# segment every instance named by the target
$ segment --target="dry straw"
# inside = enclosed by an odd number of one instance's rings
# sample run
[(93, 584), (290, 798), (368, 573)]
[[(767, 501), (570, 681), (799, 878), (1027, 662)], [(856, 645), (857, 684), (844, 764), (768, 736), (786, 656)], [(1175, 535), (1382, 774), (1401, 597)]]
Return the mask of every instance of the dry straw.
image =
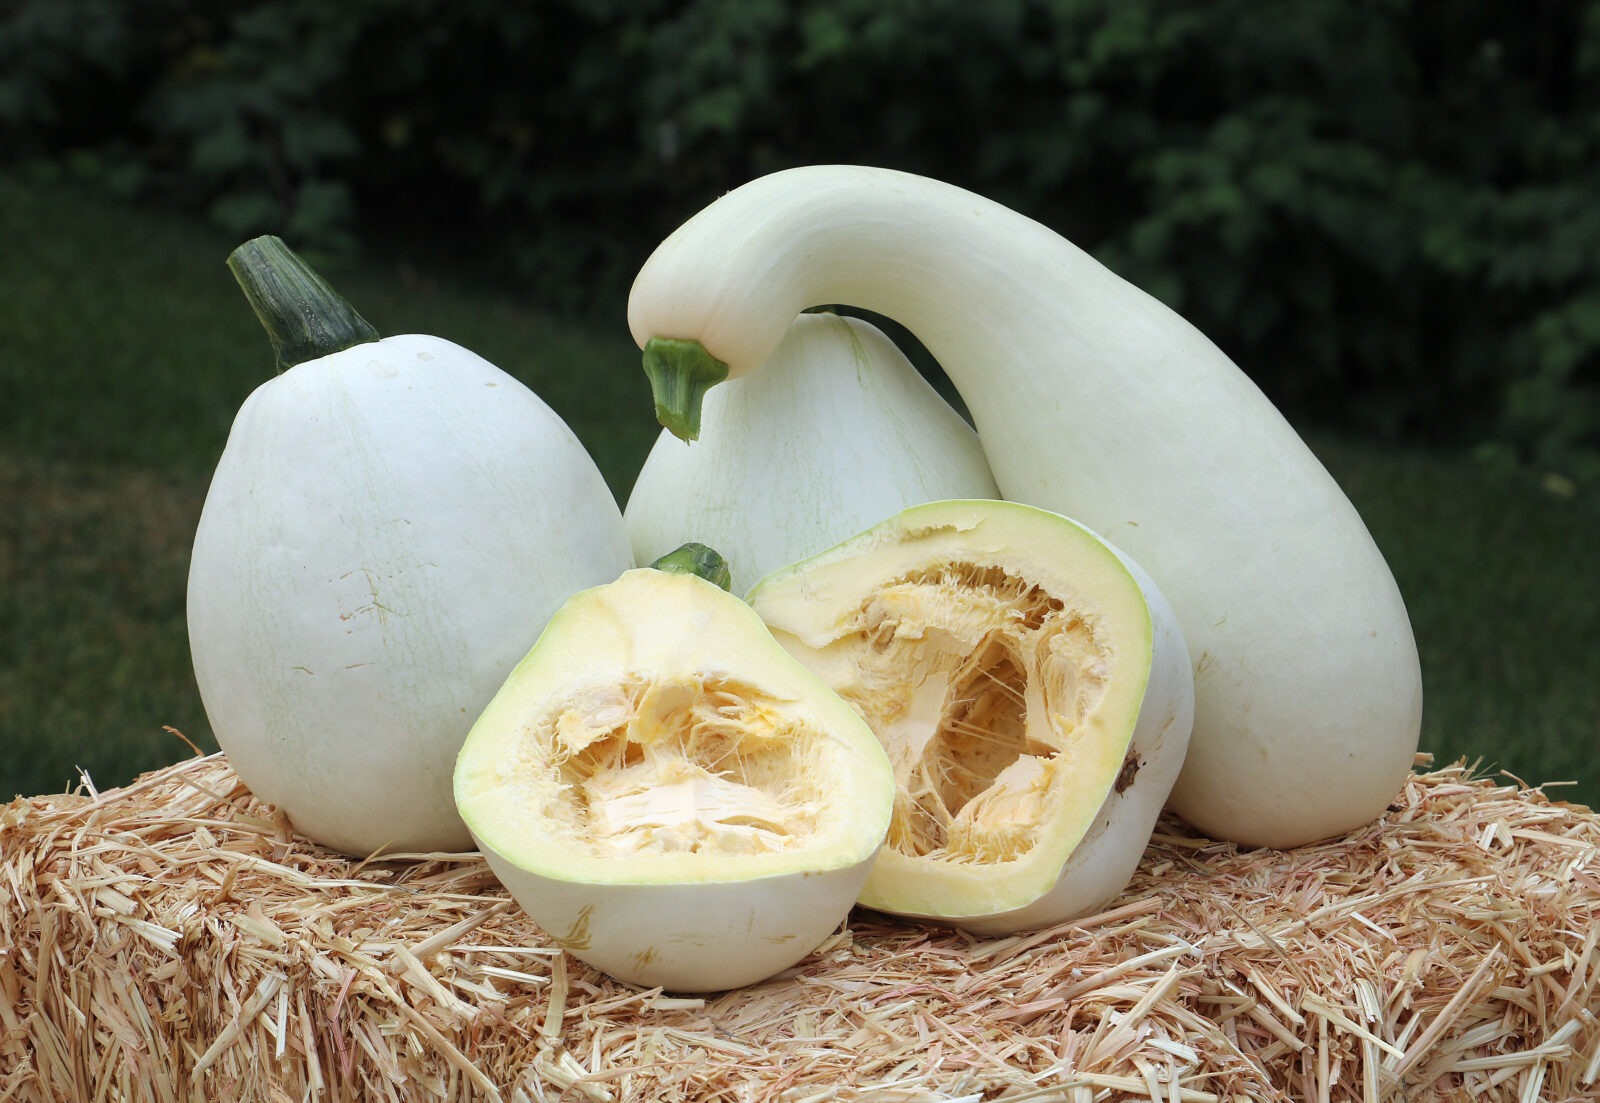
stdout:
[(6, 894), (0, 938), (0, 1100), (285, 1100), (747, 1101), (1096, 1100), (1207, 1101), (1596, 1100), (1600, 1091), (1600, 817), (1527, 788), (1476, 777), (1463, 767), (1416, 773), (1383, 820), (1345, 839), (1285, 853), (1235, 851), (1164, 819), (1129, 892), (1103, 914), (1055, 929), (992, 941), (861, 913), (797, 968), (767, 983), (707, 999), (625, 987), (566, 957), (513, 905), (476, 855), (430, 855), (350, 862), (304, 843), (242, 787), (219, 755), (164, 768), (121, 790), (19, 800), (0, 810), (0, 871)]

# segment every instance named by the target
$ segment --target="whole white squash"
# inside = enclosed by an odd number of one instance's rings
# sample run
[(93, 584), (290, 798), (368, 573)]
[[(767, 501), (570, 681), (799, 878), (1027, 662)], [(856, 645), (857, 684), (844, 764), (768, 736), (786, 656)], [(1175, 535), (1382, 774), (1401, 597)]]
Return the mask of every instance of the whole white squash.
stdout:
[(999, 498), (975, 431), (953, 410), (882, 331), (866, 321), (824, 312), (798, 316), (760, 371), (712, 388), (705, 396), (698, 437), (692, 444), (663, 429), (638, 476), (624, 511), (637, 563), (647, 563), (692, 539), (715, 547), (731, 564), (734, 593), (741, 593), (766, 573), (819, 552), (912, 505), (947, 498)]
[[(1410, 770), (1419, 737), (1422, 695), (1418, 657), (1405, 607), (1388, 567), (1353, 506), (1278, 411), (1218, 348), (1177, 314), (1041, 224), (962, 189), (910, 174), (857, 166), (812, 166), (772, 174), (731, 191), (689, 220), (658, 247), (637, 276), (629, 302), (630, 327), (649, 364), (663, 339), (676, 351), (671, 371), (710, 380), (748, 376), (770, 358), (797, 312), (819, 303), (850, 304), (895, 319), (921, 339), (965, 399), (1002, 495), (1078, 519), (1130, 554), (1156, 579), (1176, 610), (1194, 662), (1197, 714), (1187, 760), (1170, 805), (1202, 831), (1242, 843), (1286, 847), (1346, 832), (1380, 816)], [(658, 387), (658, 403), (693, 393)], [(698, 344), (700, 365), (683, 350)]]
[(612, 578), (633, 564), (619, 509), (591, 458), (561, 419), (521, 382), (453, 342), (419, 334), (381, 339), (275, 239), (244, 245), (229, 262), (280, 350), (281, 373), (252, 392), (237, 415), (211, 483), (195, 536), (188, 583), (188, 626), (196, 680), (216, 739), (240, 778), (259, 798), (281, 807), (299, 833), (349, 854), (463, 850), (473, 845), (452, 801), (453, 759), (472, 722), (560, 604), (574, 591)]

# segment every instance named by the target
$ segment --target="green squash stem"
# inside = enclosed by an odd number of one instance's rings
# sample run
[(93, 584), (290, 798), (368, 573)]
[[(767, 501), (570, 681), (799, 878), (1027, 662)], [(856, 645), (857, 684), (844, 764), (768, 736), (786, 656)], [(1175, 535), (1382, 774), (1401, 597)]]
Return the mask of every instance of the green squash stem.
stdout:
[(647, 341), (643, 350), (643, 367), (651, 384), (658, 422), (680, 439), (690, 441), (698, 439), (702, 404), (707, 389), (728, 377), (728, 366), (715, 358), (697, 341), (655, 337)]
[(691, 574), (711, 582), (726, 591), (731, 590), (731, 569), (726, 559), (716, 551), (701, 543), (689, 542), (662, 556), (650, 564), (651, 568), (671, 573)]
[(246, 242), (232, 252), (226, 262), (271, 340), (279, 373), (295, 366), (357, 345), (380, 340), (378, 331), (363, 318), (304, 261), (276, 236), (266, 235)]

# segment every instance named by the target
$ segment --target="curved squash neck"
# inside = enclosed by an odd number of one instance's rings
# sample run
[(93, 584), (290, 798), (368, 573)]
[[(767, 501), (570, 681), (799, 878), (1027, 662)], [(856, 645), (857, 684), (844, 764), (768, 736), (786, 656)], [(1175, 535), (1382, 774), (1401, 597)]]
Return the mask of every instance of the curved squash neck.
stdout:
[[(912, 331), (941, 364), (978, 419), (1001, 380), (1018, 388), (1007, 404), (1031, 400), (1040, 372), (1066, 360), (1074, 363), (1073, 383), (1116, 405), (1116, 381), (1130, 361), (1171, 360), (1177, 385), (1197, 352), (1214, 359), (1222, 355), (1165, 306), (1140, 292), (1077, 247), (1022, 214), (950, 185), (893, 172), (832, 167), (825, 170), (797, 169), (758, 179), (722, 197), (669, 238), (640, 270), (630, 302), (630, 327), (641, 348), (654, 337), (696, 341), (735, 378), (751, 373), (772, 355), (797, 313), (823, 303), (847, 304), (889, 316)], [(1059, 402), (1059, 387), (1045, 387), (1036, 397), (1053, 405)]]

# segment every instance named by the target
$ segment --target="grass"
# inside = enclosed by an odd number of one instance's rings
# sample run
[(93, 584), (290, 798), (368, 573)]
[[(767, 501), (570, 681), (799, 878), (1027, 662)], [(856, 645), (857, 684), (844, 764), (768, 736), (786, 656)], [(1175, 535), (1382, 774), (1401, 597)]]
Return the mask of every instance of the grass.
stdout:
[(1530, 472), (1502, 470), (1448, 455), (1380, 450), (1352, 442), (1313, 441), (1314, 448), (1357, 506), (1390, 564), (1410, 613), (1422, 663), (1425, 696), (1423, 746), (1447, 762), (1465, 758), (1536, 784), (1569, 780), (1577, 785), (1550, 789), (1553, 795), (1600, 807), (1600, 560), (1594, 551), (1600, 532), (1600, 501), (1574, 496)]
[[(105, 787), (191, 753), (170, 726), (204, 749), (214, 748), (190, 673), (183, 611), (188, 549), (209, 476), (239, 402), (272, 371), (266, 341), (221, 263), (234, 243), (182, 219), (130, 211), (87, 193), (0, 184), (0, 417), (0, 797), (68, 788), (81, 766)], [(1531, 473), (1490, 469), (1459, 457), (1379, 449), (1360, 442), (1316, 439), (1312, 443), (1366, 518), (1407, 599), (1423, 658), (1426, 696), (1424, 746), (1446, 761), (1465, 757), (1536, 783), (1576, 781), (1558, 795), (1600, 805), (1600, 575), (1593, 549), (1600, 530), (1600, 502), (1556, 493)], [(383, 332), (431, 332), (472, 348), (529, 383), (574, 428), (622, 501), (655, 434), (645, 383), (618, 307), (616, 325), (567, 323), (519, 302), (512, 291), (467, 293), (461, 279), (370, 263), (322, 266), (325, 274)]]

